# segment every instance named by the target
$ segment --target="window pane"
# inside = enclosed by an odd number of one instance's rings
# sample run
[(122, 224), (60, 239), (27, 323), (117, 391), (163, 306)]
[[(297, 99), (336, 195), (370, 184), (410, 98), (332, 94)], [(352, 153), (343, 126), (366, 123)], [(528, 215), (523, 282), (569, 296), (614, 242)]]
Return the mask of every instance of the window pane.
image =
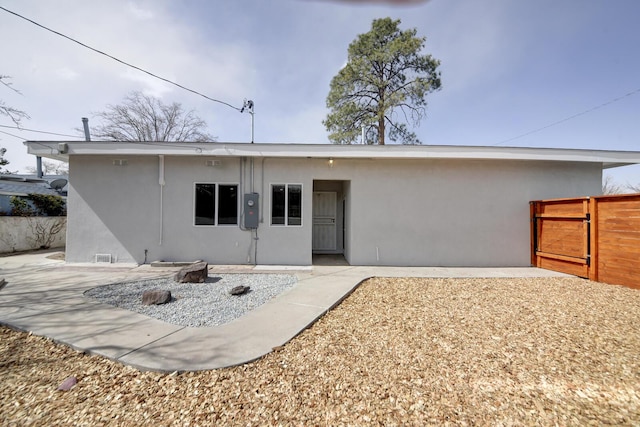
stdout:
[(302, 211), (302, 189), (301, 185), (288, 185), (288, 225), (301, 225)]
[(238, 212), (237, 185), (219, 185), (218, 192), (218, 225), (231, 224), (237, 224)]
[(271, 210), (271, 225), (284, 225), (285, 223), (284, 219), (285, 213), (285, 185), (272, 185)]
[(215, 184), (196, 184), (195, 191), (195, 225), (214, 225), (215, 209)]

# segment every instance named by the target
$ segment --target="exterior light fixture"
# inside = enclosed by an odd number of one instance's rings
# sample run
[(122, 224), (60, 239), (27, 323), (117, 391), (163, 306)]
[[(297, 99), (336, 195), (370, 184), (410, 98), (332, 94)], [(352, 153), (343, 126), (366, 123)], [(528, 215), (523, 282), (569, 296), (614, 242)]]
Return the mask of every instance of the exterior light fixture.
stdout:
[(328, 162), (329, 166), (329, 167), (333, 167), (334, 162), (333, 158), (330, 158)]

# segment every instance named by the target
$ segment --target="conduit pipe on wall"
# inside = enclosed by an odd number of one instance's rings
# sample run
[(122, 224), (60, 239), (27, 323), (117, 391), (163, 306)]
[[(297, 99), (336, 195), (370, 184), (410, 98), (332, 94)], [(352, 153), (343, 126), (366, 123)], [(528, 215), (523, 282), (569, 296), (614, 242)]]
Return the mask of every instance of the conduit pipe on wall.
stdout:
[(254, 159), (255, 158), (251, 157), (250, 162), (250, 192), (253, 193), (254, 193)]
[(263, 215), (264, 211), (263, 206), (264, 208), (265, 188), (265, 162), (266, 158), (262, 156), (261, 167), (261, 195), (259, 203), (260, 203), (260, 218), (259, 223), (263, 223), (264, 221), (264, 217)]
[(159, 217), (160, 221), (159, 232), (159, 245), (161, 246), (163, 242), (163, 191), (165, 184), (164, 170), (165, 166), (164, 165), (164, 155), (159, 155), (159, 176), (158, 180), (160, 187), (160, 206)]
[[(245, 169), (246, 157), (242, 157), (239, 161), (240, 175), (239, 181), (240, 189), (240, 195), (242, 198), (245, 192), (244, 179)], [(245, 209), (244, 202), (242, 199), (241, 203), (240, 222), (239, 226), (241, 230), (246, 231), (243, 225), (244, 217), (244, 211)]]
[[(245, 212), (245, 207), (244, 200), (242, 200), (241, 203), (240, 221), (239, 228), (243, 231), (250, 231), (250, 237), (249, 246), (247, 252), (247, 263), (251, 263), (251, 256), (253, 240), (253, 236), (250, 229), (245, 228), (243, 224)], [(244, 196), (245, 190), (245, 185), (246, 161), (246, 157), (241, 157), (239, 160), (240, 178), (239, 182), (240, 186), (240, 194)], [(255, 264), (255, 257), (254, 262)]]

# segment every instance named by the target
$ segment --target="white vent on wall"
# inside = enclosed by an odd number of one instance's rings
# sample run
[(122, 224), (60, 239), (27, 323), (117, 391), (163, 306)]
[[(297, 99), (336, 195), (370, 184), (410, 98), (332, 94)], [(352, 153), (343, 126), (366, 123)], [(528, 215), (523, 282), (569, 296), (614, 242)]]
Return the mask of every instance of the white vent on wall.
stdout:
[(126, 166), (128, 163), (126, 159), (115, 159), (117, 160), (113, 160), (113, 165), (120, 166)]
[(112, 259), (111, 254), (95, 254), (95, 262), (98, 263), (111, 263)]
[(219, 160), (206, 160), (206, 166), (219, 166), (221, 165), (221, 161)]

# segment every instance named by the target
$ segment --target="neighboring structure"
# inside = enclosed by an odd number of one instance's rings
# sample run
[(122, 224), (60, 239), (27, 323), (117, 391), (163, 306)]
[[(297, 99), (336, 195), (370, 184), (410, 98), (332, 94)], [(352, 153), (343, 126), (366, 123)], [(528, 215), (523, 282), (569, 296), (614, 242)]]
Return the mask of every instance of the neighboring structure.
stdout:
[(9, 214), (12, 208), (11, 203), (11, 197), (15, 196), (22, 197), (26, 197), (30, 194), (59, 195), (66, 198), (66, 177), (56, 176), (49, 176), (42, 178), (38, 178), (34, 175), (0, 174), (0, 213)]
[(146, 263), (154, 260), (177, 261), (201, 259), (213, 264), (252, 264), (311, 265), (313, 253), (341, 253), (351, 265), (441, 266), (530, 266), (529, 200), (600, 194), (603, 168), (640, 163), (640, 152), (494, 147), (426, 146), (305, 145), (301, 144), (46, 142), (25, 142), (31, 154), (69, 162), (71, 178), (68, 201), (67, 262), (109, 261)]

